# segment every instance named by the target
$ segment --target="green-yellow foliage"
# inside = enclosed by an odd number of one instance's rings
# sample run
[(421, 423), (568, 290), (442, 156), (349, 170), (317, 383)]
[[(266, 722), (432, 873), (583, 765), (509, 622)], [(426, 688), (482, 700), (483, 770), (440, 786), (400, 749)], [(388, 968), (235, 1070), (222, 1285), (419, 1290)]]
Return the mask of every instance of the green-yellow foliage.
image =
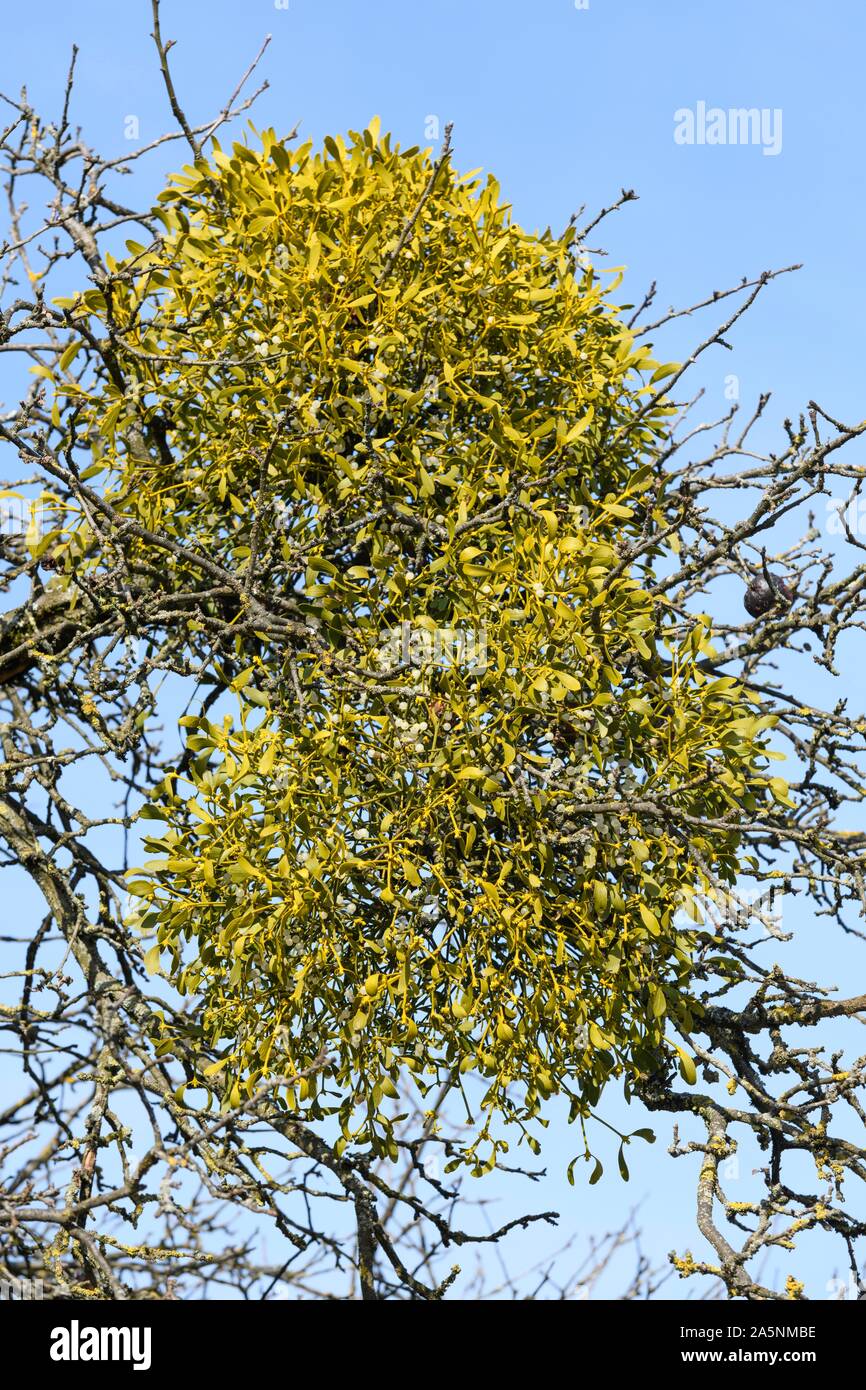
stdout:
[[(785, 792), (763, 772), (762, 718), (733, 680), (707, 678), (708, 620), (675, 641), (664, 602), (649, 592), (661, 542), (630, 564), (625, 546), (659, 529), (663, 475), (655, 460), (671, 409), (655, 399), (664, 372), (634, 340), (594, 274), (575, 268), (571, 236), (529, 235), (511, 221), (494, 179), (461, 178), (446, 164), (402, 247), (399, 240), (432, 174), (429, 155), (394, 149), (373, 124), (364, 134), (291, 149), (265, 131), (261, 151), (237, 145), (178, 175), (159, 201), (165, 238), (154, 250), (130, 243), (125, 279), (66, 305), (97, 326), (110, 315), (123, 345), (113, 383), (58, 380), (58, 419), (72, 406), (98, 433), (92, 470), (111, 502), (145, 528), (175, 535), (243, 579), (251, 565), (285, 615), (285, 641), (255, 631), (256, 613), (238, 605), (236, 717), (184, 719), (192, 761), (187, 778), (170, 777), (145, 813), (167, 823), (137, 884), (151, 956), (198, 1005), (189, 1036), (223, 1059), (198, 1080), (236, 1103), (268, 1075), (296, 1075), (327, 1052), (327, 1069), (287, 1087), (286, 1101), (314, 1116), (338, 1109), (345, 1138), (395, 1155), (389, 1099), (410, 1075), (424, 1091), (453, 1076), (465, 1085), (476, 1124), (466, 1151), (480, 1172), (495, 1151), (484, 1126), (496, 1115), (525, 1125), (552, 1095), (566, 1091), (581, 1116), (615, 1075), (627, 1084), (671, 1056), (698, 1009), (690, 984), (701, 921), (685, 932), (676, 916), (706, 885), (702, 864), (734, 880), (739, 836), (713, 821)], [(156, 416), (169, 423), (170, 452), (134, 448), (137, 427)], [(88, 563), (86, 519), (52, 542)], [(187, 586), (196, 570), (185, 557), (161, 555), (167, 581)], [(630, 779), (626, 801), (606, 787), (615, 766)], [(191, 624), (190, 647), (206, 657), (212, 638)], [(153, 558), (146, 539), (131, 539), (130, 555)]]

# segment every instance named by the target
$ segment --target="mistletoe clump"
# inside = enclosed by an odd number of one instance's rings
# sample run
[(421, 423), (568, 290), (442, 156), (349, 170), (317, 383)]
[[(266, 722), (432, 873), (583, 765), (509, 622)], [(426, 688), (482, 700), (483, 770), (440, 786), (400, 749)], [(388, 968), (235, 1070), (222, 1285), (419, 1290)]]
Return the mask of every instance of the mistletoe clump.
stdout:
[[(165, 825), (135, 883), (149, 958), (188, 998), (185, 1046), (210, 1058), (189, 1079), (235, 1105), (269, 1077), (283, 1077), (283, 1103), (315, 1117), (338, 1112), (345, 1142), (396, 1157), (392, 1098), (409, 1078), (424, 1092), (449, 1080), (465, 1087), (474, 1126), (463, 1155), (478, 1173), (495, 1162), (501, 1118), (526, 1129), (552, 1095), (565, 1094), (582, 1118), (614, 1076), (627, 1086), (673, 1062), (694, 1082), (688, 1036), (701, 1009), (694, 981), (735, 970), (693, 900), (740, 870), (741, 838), (731, 810), (751, 817), (788, 794), (767, 772), (766, 730), (773, 722), (732, 678), (713, 678), (710, 620), (698, 614), (684, 635), (656, 579), (670, 555), (666, 539), (667, 368), (637, 343), (597, 275), (577, 260), (574, 233), (529, 235), (512, 221), (494, 180), (457, 176), (448, 158), (394, 147), (375, 124), (359, 135), (291, 148), (266, 131), (259, 148), (214, 149), (176, 177), (158, 201), (163, 235), (112, 265), (111, 284), (62, 303), (82, 332), (57, 381), (56, 419), (77, 443), (88, 438), (104, 501), (122, 521), (127, 564), (153, 568), (153, 535), (177, 537), (160, 551), (160, 583), (180, 594), (199, 588), (195, 619), (176, 615), (202, 678), (234, 693), (235, 709), (185, 716), (186, 754), (142, 812)], [(48, 536), (58, 586), (105, 562), (86, 508)], [(114, 364), (108, 378), (67, 371), (80, 348), (87, 353), (108, 324)]]

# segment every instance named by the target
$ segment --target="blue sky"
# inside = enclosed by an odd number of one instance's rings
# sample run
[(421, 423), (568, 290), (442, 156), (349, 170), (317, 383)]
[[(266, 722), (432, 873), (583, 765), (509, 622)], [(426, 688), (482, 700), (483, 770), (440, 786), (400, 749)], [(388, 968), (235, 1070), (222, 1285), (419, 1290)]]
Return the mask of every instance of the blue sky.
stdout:
[[(723, 413), (725, 376), (736, 372), (745, 406), (763, 390), (773, 390), (764, 439), (772, 439), (782, 418), (814, 397), (839, 419), (858, 420), (864, 413), (861, 325), (866, 317), (866, 281), (862, 273), (866, 122), (862, 70), (866, 25), (860, 0), (820, 7), (811, 0), (658, 0), (593, 0), (583, 9), (570, 0), (492, 0), (362, 4), (355, 0), (289, 0), (285, 10), (269, 0), (165, 0), (162, 32), (178, 41), (171, 58), (182, 101), (195, 122), (215, 115), (268, 31), (274, 38), (260, 71), (272, 84), (254, 108), (255, 123), (320, 139), (327, 133), (363, 127), (375, 113), (402, 144), (426, 144), (431, 118), (454, 122), (454, 164), (463, 170), (482, 167), (495, 173), (520, 222), (530, 228), (561, 227), (582, 203), (592, 212), (616, 198), (621, 187), (634, 188), (641, 198), (604, 223), (592, 240), (610, 253), (603, 264), (627, 267), (620, 300), (638, 301), (651, 280), (658, 281), (657, 305), (686, 304), (764, 270), (803, 261), (804, 269), (770, 286), (732, 338), (734, 352), (715, 351), (701, 368), (708, 418)], [(14, 93), (25, 83), (38, 109), (58, 111), (72, 41), (81, 46), (74, 113), (88, 143), (113, 156), (154, 138), (171, 124), (150, 41), (148, 0), (90, 0), (86, 6), (43, 0), (39, 5), (6, 6), (0, 55), (0, 89)], [(561, 1172), (574, 1151), (570, 1134), (556, 1133), (545, 1152), (552, 1180), (527, 1195), (533, 1208), (561, 1207), (563, 1232), (599, 1232), (640, 1199), (646, 1250), (662, 1261), (673, 1245), (706, 1254), (693, 1226), (693, 1192), (698, 1160), (668, 1158), (669, 1124), (659, 1123), (656, 1147), (629, 1150), (633, 1176), (628, 1190), (612, 1175), (592, 1189), (565, 1186)], [(675, 112), (701, 103), (713, 108), (756, 107), (781, 112), (781, 151), (768, 156), (759, 145), (681, 146), (674, 141)], [(134, 205), (145, 203), (184, 156), (180, 144), (165, 147), (135, 174)], [(817, 1298), (836, 1267), (817, 1244), (795, 1262), (800, 1277), (812, 1275)], [(706, 335), (715, 320), (684, 320), (666, 339), (666, 361)], [(814, 924), (798, 915), (800, 965), (814, 968), (828, 957), (828, 942), (808, 936)], [(863, 969), (858, 955), (833, 935), (830, 953), (843, 976)], [(534, 1231), (516, 1240), (517, 1265), (541, 1251), (545, 1237)], [(139, 141), (125, 139), (130, 115), (138, 118)], [(858, 699), (855, 683), (842, 680), (843, 692)], [(646, 1121), (629, 1111), (629, 1129)]]

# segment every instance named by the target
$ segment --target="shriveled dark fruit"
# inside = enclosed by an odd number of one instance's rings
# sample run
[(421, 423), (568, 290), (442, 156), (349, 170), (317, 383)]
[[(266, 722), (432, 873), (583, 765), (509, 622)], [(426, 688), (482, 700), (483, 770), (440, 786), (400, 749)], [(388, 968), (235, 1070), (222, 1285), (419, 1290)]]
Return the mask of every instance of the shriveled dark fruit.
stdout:
[(578, 732), (574, 725), (564, 719), (559, 719), (554, 728), (552, 742), (555, 749), (561, 752), (571, 747), (577, 742)]
[(772, 588), (764, 578), (754, 579), (744, 595), (744, 606), (751, 617), (760, 617), (767, 613), (780, 602), (791, 604), (795, 596), (794, 589), (787, 583), (774, 577)]

